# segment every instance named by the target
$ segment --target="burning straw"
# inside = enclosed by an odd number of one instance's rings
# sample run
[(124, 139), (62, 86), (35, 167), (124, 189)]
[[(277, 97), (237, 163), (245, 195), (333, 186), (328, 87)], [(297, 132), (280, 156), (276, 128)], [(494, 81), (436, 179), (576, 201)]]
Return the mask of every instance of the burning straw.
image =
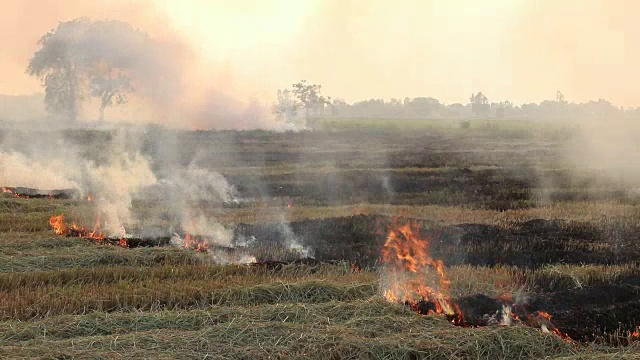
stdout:
[[(556, 328), (552, 323), (550, 314), (543, 311), (528, 313), (523, 306), (514, 304), (511, 296), (502, 296), (497, 299), (479, 295), (454, 300), (451, 293), (451, 282), (447, 276), (445, 265), (442, 259), (433, 259), (430, 249), (431, 239), (420, 237), (420, 228), (415, 224), (398, 224), (395, 220), (388, 233), (382, 252), (381, 259), (384, 265), (382, 272), (381, 290), (385, 299), (390, 302), (405, 304), (411, 309), (422, 314), (442, 314), (453, 324), (466, 327), (476, 327), (486, 325), (497, 325), (508, 326), (520, 323), (541, 329), (545, 333), (553, 333), (565, 339), (570, 340), (568, 336)], [(466, 314), (467, 309), (471, 310), (480, 303), (494, 310), (492, 314)]]

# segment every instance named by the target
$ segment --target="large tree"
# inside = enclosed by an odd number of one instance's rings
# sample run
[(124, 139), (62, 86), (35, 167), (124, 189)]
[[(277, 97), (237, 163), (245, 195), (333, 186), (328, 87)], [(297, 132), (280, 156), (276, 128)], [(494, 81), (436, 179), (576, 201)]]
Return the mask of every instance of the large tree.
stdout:
[(155, 52), (151, 51), (156, 45), (148, 36), (124, 22), (107, 20), (95, 21), (85, 18), (81, 18), (60, 23), (57, 28), (45, 34), (39, 41), (40, 48), (35, 52), (28, 65), (27, 71), (30, 75), (39, 77), (45, 90), (45, 103), (48, 111), (66, 116), (73, 121), (77, 119), (79, 107), (82, 100), (89, 96), (97, 98), (100, 104), (99, 112), (100, 120), (104, 120), (105, 109), (109, 106), (126, 102), (126, 94), (134, 91), (136, 73)]

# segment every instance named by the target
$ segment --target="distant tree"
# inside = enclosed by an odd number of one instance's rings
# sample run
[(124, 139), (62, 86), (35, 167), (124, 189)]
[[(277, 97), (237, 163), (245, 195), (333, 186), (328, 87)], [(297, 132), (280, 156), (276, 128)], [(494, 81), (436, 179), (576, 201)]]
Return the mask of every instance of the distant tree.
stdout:
[(38, 42), (41, 47), (34, 55), (28, 64), (27, 73), (40, 79), (45, 89), (45, 104), (48, 111), (55, 113), (60, 113), (69, 117), (71, 121), (75, 121), (77, 117), (78, 105), (83, 93), (82, 88), (86, 80), (82, 50), (78, 46), (90, 23), (85, 17), (59, 24), (57, 29), (44, 35)]
[(290, 122), (296, 118), (300, 105), (295, 99), (291, 90), (286, 89), (284, 90), (278, 90), (277, 97), (277, 102), (274, 108), (274, 112), (282, 116)]
[(405, 107), (407, 107), (414, 116), (424, 118), (431, 117), (440, 112), (441, 108), (441, 104), (437, 99), (429, 97), (419, 97), (405, 103)]
[(478, 92), (476, 95), (472, 94), (470, 98), (470, 102), (472, 105), (472, 111), (475, 115), (480, 116), (488, 116), (490, 111), (491, 107), (486, 96), (482, 92)]
[(305, 119), (308, 120), (310, 111), (324, 110), (325, 105), (331, 105), (331, 98), (326, 98), (321, 95), (321, 85), (313, 84), (307, 84), (305, 79), (300, 81), (300, 82), (293, 84), (293, 91), (292, 91), (298, 102), (305, 110)]
[(147, 35), (135, 29), (125, 22), (107, 20), (93, 21), (87, 18), (81, 18), (60, 23), (56, 29), (45, 34), (39, 41), (40, 48), (35, 52), (27, 67), (27, 73), (40, 79), (45, 90), (45, 104), (49, 112), (65, 115), (74, 122), (77, 118), (80, 103), (86, 96), (97, 97), (100, 103), (100, 121), (104, 120), (105, 109), (110, 105), (126, 103), (126, 94), (134, 91), (134, 74), (149, 62), (150, 57), (156, 56), (155, 45)]
[(326, 105), (331, 105), (331, 98), (322, 96), (321, 93), (321, 86), (316, 84), (307, 84), (306, 80), (302, 80), (292, 85), (292, 89), (278, 90), (278, 102), (274, 108), (274, 112), (283, 116), (290, 120), (296, 118), (299, 109), (304, 109), (304, 118), (305, 124), (308, 122), (310, 113), (314, 112), (318, 112), (322, 113)]

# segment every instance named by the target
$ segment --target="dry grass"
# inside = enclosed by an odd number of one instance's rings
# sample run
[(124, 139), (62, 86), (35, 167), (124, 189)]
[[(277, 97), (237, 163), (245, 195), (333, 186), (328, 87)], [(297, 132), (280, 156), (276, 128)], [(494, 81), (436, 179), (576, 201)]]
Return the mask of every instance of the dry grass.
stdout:
[[(233, 358), (238, 359), (275, 358), (348, 359), (526, 359), (542, 358), (583, 359), (638, 359), (636, 345), (622, 349), (591, 344), (577, 345), (529, 327), (489, 327), (474, 329), (455, 327), (442, 317), (418, 315), (399, 305), (386, 303), (379, 295), (378, 272), (371, 269), (355, 273), (346, 265), (292, 265), (274, 270), (263, 267), (214, 265), (206, 255), (175, 248), (128, 249), (98, 245), (79, 239), (69, 239), (54, 236), (48, 226), (48, 217), (61, 212), (82, 214), (87, 207), (83, 202), (2, 198), (0, 204), (0, 358), (155, 358)], [(564, 202), (537, 208), (501, 212), (442, 206), (401, 206), (361, 205), (330, 207), (211, 209), (211, 213), (226, 223), (279, 221), (370, 214), (402, 215), (431, 220), (439, 224), (480, 223), (507, 228), (531, 219), (563, 219), (573, 222), (620, 229), (631, 227), (639, 216), (639, 207), (611, 202)], [(640, 275), (640, 266), (550, 265), (535, 270), (504, 266), (494, 267), (455, 266), (447, 269), (454, 297), (475, 294), (525, 296), (540, 289), (553, 291), (620, 282), (626, 277)]]
[(435, 316), (421, 316), (396, 305), (389, 304), (378, 298), (366, 300), (330, 302), (316, 304), (277, 304), (252, 307), (214, 306), (206, 309), (186, 312), (166, 311), (151, 313), (119, 313), (113, 314), (95, 313), (86, 315), (57, 317), (25, 323), (5, 323), (0, 335), (5, 345), (0, 349), (0, 354), (13, 357), (52, 356), (108, 358), (123, 357), (168, 358), (301, 358), (324, 359), (399, 359), (414, 358), (437, 359), (488, 358), (496, 359), (537, 358), (553, 355), (572, 355), (578, 350), (575, 346), (553, 335), (546, 335), (537, 330), (522, 327), (470, 329), (456, 328), (443, 318)]

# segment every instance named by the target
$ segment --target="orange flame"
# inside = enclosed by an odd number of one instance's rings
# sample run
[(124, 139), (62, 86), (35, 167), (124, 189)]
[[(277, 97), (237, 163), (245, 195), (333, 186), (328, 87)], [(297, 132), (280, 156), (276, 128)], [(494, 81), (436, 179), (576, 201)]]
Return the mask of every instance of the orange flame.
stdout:
[(118, 241), (114, 242), (110, 240), (106, 242), (107, 238), (101, 231), (100, 218), (98, 218), (92, 230), (86, 228), (73, 223), (69, 226), (66, 225), (64, 214), (56, 216), (52, 216), (49, 220), (51, 226), (58, 235), (65, 235), (69, 237), (77, 237), (93, 239), (99, 244), (115, 245), (123, 247), (130, 247), (127, 238), (120, 238)]
[(75, 223), (73, 223), (69, 226), (66, 225), (66, 221), (63, 213), (62, 215), (54, 216), (50, 217), (49, 222), (56, 234), (61, 235), (65, 235), (75, 237), (80, 237), (96, 239), (96, 240), (101, 241), (105, 238), (104, 234), (100, 231), (100, 221), (98, 217), (97, 221), (92, 230), (89, 230), (83, 226), (78, 225)]
[[(432, 301), (436, 309), (435, 312), (450, 315), (456, 314), (461, 317), (461, 313), (456, 311), (455, 306), (450, 299), (450, 280), (446, 277), (444, 261), (432, 258), (429, 247), (430, 243), (428, 239), (420, 239), (418, 235), (419, 228), (407, 224), (392, 228), (389, 232), (382, 253), (382, 261), (392, 267), (392, 272), (401, 277), (408, 278), (397, 281), (392, 281), (388, 288), (384, 290), (384, 295), (387, 300), (393, 302), (406, 302), (412, 307), (416, 307), (420, 301)], [(439, 291), (427, 285), (429, 281), (426, 272), (430, 269), (434, 269), (438, 277)]]
[(5, 187), (1, 187), (2, 192), (5, 193), (13, 194), (13, 191), (10, 189)]
[[(384, 297), (391, 302), (399, 302), (407, 304), (411, 309), (420, 312), (425, 311), (420, 303), (429, 302), (435, 310), (429, 309), (427, 313), (434, 313), (445, 314), (450, 321), (456, 325), (471, 326), (464, 320), (464, 315), (459, 306), (451, 300), (450, 291), (451, 283), (446, 275), (444, 263), (441, 259), (434, 259), (430, 252), (430, 239), (420, 239), (417, 225), (406, 224), (392, 226), (388, 233), (382, 252), (382, 261), (386, 266), (386, 275), (393, 276), (386, 281), (386, 287), (383, 292)], [(521, 320), (515, 313), (511, 312), (511, 305), (505, 305), (514, 301), (511, 292), (504, 292), (498, 298), (503, 304), (503, 318), (499, 324), (507, 326), (511, 325), (514, 321), (541, 328), (543, 332), (554, 333), (569, 342), (574, 342), (569, 336), (556, 328), (551, 321), (552, 316), (548, 312), (541, 311), (528, 315), (527, 319)], [(435, 282), (427, 276), (429, 270), (436, 271), (438, 289), (426, 285)], [(634, 337), (640, 336), (640, 328), (630, 335)]]
[(50, 217), (49, 222), (52, 227), (57, 235), (65, 235), (69, 234), (69, 229), (66, 225), (64, 214), (56, 216), (54, 216)]
[(188, 233), (186, 233), (184, 237), (184, 247), (188, 249), (192, 249), (198, 252), (207, 252), (208, 247), (208, 243), (206, 239), (199, 238), (192, 235)]
[(562, 332), (553, 325), (551, 321), (552, 315), (544, 311), (538, 311), (534, 314), (529, 315), (527, 321), (529, 325), (537, 327), (538, 326), (545, 332), (551, 332), (557, 335), (566, 340), (573, 341), (568, 334)]

